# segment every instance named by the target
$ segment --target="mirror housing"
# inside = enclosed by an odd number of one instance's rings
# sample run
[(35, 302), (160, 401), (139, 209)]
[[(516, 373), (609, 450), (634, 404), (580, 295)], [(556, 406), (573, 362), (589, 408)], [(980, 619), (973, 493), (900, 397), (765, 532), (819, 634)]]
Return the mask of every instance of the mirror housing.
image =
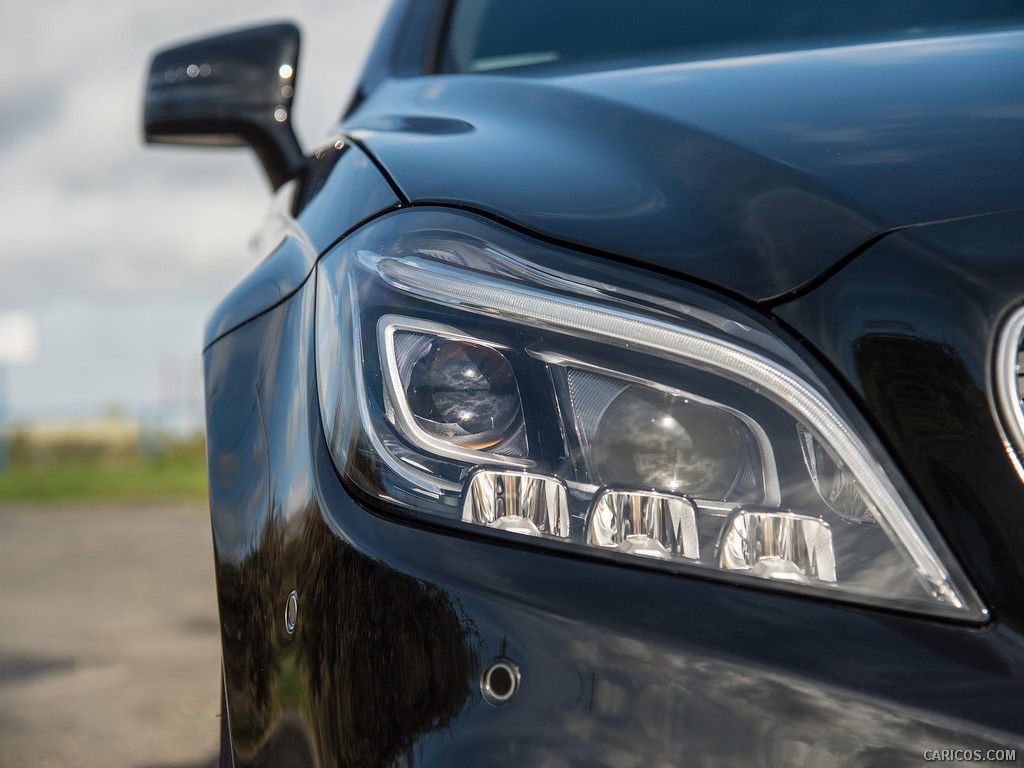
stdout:
[(300, 36), (298, 28), (289, 22), (245, 29), (181, 45), (158, 52), (153, 58), (145, 95), (144, 118), (144, 137), (147, 142), (213, 146), (249, 145), (255, 150), (272, 185), (276, 189), (303, 170), (306, 163), (291, 123), (291, 107), (294, 95)]

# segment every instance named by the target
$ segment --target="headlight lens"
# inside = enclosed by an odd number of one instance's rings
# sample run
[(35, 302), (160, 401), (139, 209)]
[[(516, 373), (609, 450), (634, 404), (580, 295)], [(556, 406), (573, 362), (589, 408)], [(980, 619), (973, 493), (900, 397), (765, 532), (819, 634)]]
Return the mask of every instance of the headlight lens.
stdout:
[(437, 439), (470, 449), (488, 449), (502, 444), (522, 421), (520, 398), (514, 374), (507, 360), (497, 351), (487, 346), (420, 334), (405, 334), (412, 339), (413, 352), (408, 357), (401, 378), (405, 399), (419, 427)]
[(540, 544), (580, 548), (597, 556), (639, 558), (655, 567), (814, 593), (844, 600), (975, 620), (984, 619), (985, 609), (928, 521), (857, 419), (844, 410), (807, 363), (757, 318), (683, 284), (652, 285), (648, 275), (541, 244), (465, 213), (417, 208), (380, 218), (344, 241), (321, 261), (317, 273), (317, 366), (322, 415), (337, 468), (352, 487), (403, 512), (491, 531), (496, 536), (529, 536)]
[(597, 474), (603, 482), (643, 488), (658, 488), (705, 499), (740, 500), (758, 494), (757, 476), (764, 473), (751, 430), (739, 418), (723, 408), (698, 403), (690, 398), (633, 384), (616, 396), (601, 416), (594, 439), (593, 452)]

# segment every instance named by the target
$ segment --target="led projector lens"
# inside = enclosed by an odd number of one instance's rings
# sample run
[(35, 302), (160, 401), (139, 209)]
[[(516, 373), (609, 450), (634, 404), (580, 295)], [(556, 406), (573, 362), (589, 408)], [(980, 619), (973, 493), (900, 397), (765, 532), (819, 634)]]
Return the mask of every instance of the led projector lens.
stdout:
[(745, 476), (753, 474), (761, 468), (755, 441), (745, 423), (727, 411), (642, 386), (631, 386), (616, 397), (607, 407), (598, 426), (595, 442), (595, 464), (602, 479), (609, 484), (656, 488), (700, 498), (724, 500), (731, 497)]
[(498, 352), (486, 346), (434, 337), (424, 340), (423, 348), (410, 369), (405, 390), (408, 403), (418, 425), (437, 439), (472, 449), (484, 449), (496, 446), (504, 440), (521, 417), (520, 399), (515, 377), (507, 360)]

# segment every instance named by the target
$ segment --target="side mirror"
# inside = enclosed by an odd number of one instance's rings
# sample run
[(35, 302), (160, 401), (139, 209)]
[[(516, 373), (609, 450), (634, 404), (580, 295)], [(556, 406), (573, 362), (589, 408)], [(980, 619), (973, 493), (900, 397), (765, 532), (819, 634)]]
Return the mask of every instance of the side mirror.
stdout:
[(272, 185), (276, 189), (303, 170), (306, 162), (291, 125), (291, 106), (294, 95), (300, 35), (296, 25), (285, 23), (246, 29), (201, 40), (161, 51), (154, 56), (145, 93), (144, 134), (146, 142), (217, 146), (249, 145), (255, 150)]

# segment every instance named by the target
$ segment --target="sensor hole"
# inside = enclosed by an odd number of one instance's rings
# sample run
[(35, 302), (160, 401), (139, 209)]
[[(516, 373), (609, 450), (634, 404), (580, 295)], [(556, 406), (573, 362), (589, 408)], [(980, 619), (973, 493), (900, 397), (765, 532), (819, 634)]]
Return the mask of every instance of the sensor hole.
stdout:
[(488, 683), (489, 687), (496, 698), (506, 699), (512, 692), (514, 685), (512, 674), (506, 667), (501, 666), (492, 670)]
[(518, 692), (521, 679), (521, 674), (517, 665), (506, 659), (496, 659), (489, 664), (482, 673), (480, 684), (482, 695), (487, 702), (494, 706), (504, 706), (511, 702)]
[(284, 619), (285, 623), (285, 628), (288, 634), (294, 633), (298, 613), (297, 594), (297, 590), (292, 590), (288, 596), (286, 602)]

